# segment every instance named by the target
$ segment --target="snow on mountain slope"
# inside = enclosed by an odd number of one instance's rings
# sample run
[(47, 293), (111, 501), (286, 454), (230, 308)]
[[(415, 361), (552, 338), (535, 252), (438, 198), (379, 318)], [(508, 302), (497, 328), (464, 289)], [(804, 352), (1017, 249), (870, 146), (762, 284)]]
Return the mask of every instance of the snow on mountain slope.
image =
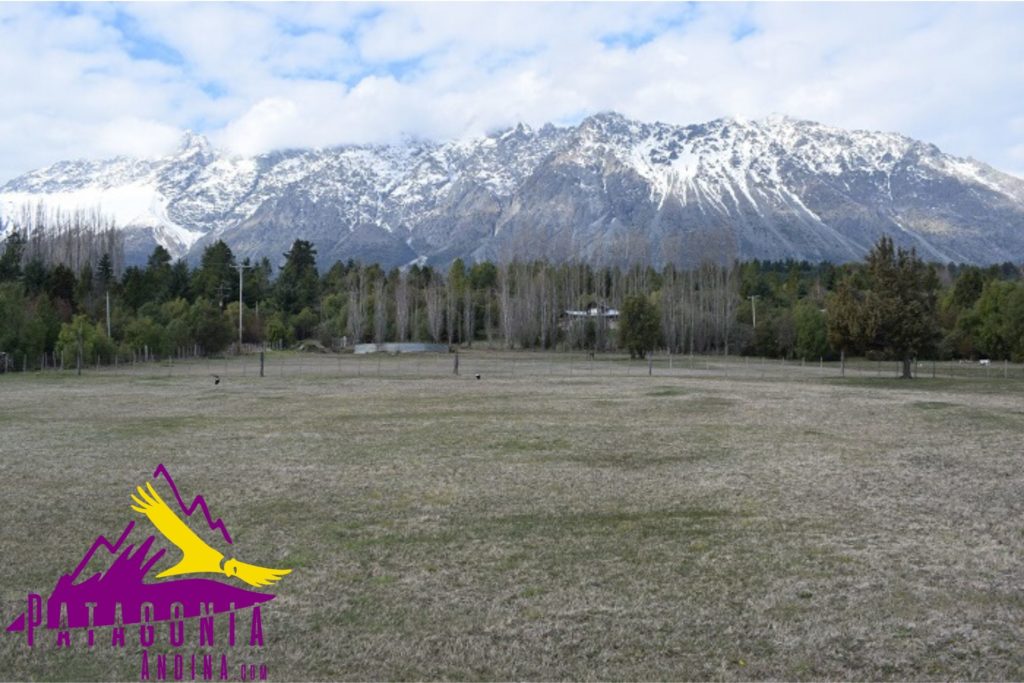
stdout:
[(841, 261), (860, 258), (883, 233), (935, 260), (991, 262), (1024, 260), (1024, 182), (976, 161), (945, 155), (933, 146), (897, 134), (844, 130), (781, 116), (756, 121), (723, 119), (687, 126), (632, 121), (612, 112), (589, 117), (573, 128), (519, 126), (481, 138), (442, 143), (411, 141), (395, 146), (346, 146), (330, 149), (280, 151), (245, 159), (219, 154), (202, 137), (187, 133), (177, 153), (164, 158), (59, 163), (17, 178), (0, 188), (0, 217), (6, 230), (29, 208), (43, 201), (48, 210), (99, 209), (133, 234), (127, 261), (142, 261), (157, 242), (177, 256), (196, 257), (210, 240), (225, 239), (240, 255), (279, 257), (296, 237), (314, 241), (323, 266), (339, 259), (378, 260), (389, 266), (417, 260), (444, 265), (454, 258), (583, 257), (604, 262), (637, 258), (691, 262), (706, 258), (799, 258)]
[(30, 207), (43, 201), (48, 211), (71, 215), (77, 212), (90, 212), (96, 210), (119, 225), (152, 230), (157, 241), (172, 251), (180, 253), (187, 251), (204, 233), (184, 228), (168, 217), (168, 200), (154, 185), (144, 182), (133, 182), (111, 187), (86, 187), (46, 193), (44, 197), (28, 192), (12, 192), (3, 194), (4, 212), (16, 215), (20, 207)]

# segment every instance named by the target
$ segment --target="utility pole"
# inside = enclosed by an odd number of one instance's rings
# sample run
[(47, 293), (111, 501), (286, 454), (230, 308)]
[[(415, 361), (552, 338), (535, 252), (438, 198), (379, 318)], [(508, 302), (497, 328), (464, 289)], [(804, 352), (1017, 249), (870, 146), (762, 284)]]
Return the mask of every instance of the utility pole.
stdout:
[(748, 297), (751, 301), (752, 305), (752, 328), (756, 330), (756, 299), (759, 298), (759, 295), (751, 295)]
[(106, 305), (106, 328), (108, 340), (111, 336), (110, 307), (109, 291), (108, 289), (105, 293)]
[(243, 332), (243, 311), (244, 307), (243, 300), (243, 274), (244, 268), (240, 263), (238, 267), (239, 281), (239, 354), (242, 354)]
[(243, 326), (243, 313), (244, 309), (243, 296), (243, 273), (244, 269), (248, 268), (252, 269), (256, 266), (246, 265), (240, 263), (235, 265), (239, 276), (239, 310), (238, 333), (238, 353), (242, 354)]

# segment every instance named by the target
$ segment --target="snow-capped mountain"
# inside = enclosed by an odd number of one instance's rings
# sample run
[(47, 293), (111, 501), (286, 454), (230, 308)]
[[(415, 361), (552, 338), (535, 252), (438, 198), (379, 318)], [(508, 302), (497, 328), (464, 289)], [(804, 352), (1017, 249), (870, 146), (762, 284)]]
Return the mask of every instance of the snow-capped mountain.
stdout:
[(27, 207), (43, 202), (49, 210), (98, 209), (127, 231), (126, 261), (139, 263), (160, 242), (176, 256), (195, 258), (210, 241), (223, 238), (239, 256), (269, 256), (275, 264), (296, 237), (313, 241), (323, 267), (341, 258), (401, 265), (417, 260), (444, 266), (454, 258), (582, 257), (597, 261), (624, 261), (639, 258), (690, 263), (703, 259), (748, 258), (846, 261), (860, 258), (883, 233), (932, 260), (985, 263), (1024, 260), (1024, 181), (976, 161), (946, 155), (932, 145), (897, 134), (844, 130), (781, 116), (755, 121), (724, 119), (688, 126), (637, 122), (610, 112), (589, 117), (576, 127), (516, 127), (481, 138), (445, 143), (412, 142), (391, 146), (344, 146), (330, 149), (282, 151), (246, 158), (219, 153), (201, 136), (186, 134), (177, 153), (165, 158), (64, 162), (21, 176), (0, 187), (0, 213), (8, 230)]

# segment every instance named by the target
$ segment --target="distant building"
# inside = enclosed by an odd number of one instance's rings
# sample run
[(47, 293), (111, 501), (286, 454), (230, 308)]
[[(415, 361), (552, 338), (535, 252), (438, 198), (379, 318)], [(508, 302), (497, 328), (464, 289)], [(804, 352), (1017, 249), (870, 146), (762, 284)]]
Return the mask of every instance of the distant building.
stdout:
[(379, 344), (371, 343), (363, 343), (354, 345), (354, 354), (385, 353), (393, 354), (410, 353), (449, 353), (450, 350), (447, 344), (424, 343), (414, 342), (406, 342), (402, 343), (383, 343)]
[(569, 309), (564, 312), (565, 316), (571, 320), (600, 319), (606, 319), (610, 321), (617, 321), (619, 314), (618, 309), (611, 308), (604, 305), (592, 304), (583, 310), (577, 310)]
[[(608, 331), (616, 330), (618, 326), (619, 310), (602, 304), (591, 303), (585, 309), (568, 309), (564, 311), (560, 327), (567, 330), (576, 326), (584, 326), (593, 329), (602, 328)], [(597, 339), (604, 339), (602, 335)]]

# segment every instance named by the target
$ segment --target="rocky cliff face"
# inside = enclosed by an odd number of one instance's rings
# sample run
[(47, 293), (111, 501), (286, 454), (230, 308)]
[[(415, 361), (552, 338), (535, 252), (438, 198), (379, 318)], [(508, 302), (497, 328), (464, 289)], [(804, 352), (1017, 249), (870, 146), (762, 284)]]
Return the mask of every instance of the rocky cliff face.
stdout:
[(177, 256), (196, 257), (211, 240), (224, 239), (238, 255), (278, 259), (296, 237), (315, 242), (321, 265), (351, 258), (394, 266), (418, 260), (444, 266), (454, 258), (583, 257), (599, 263), (644, 258), (689, 263), (706, 258), (798, 259), (844, 261), (860, 258), (882, 233), (934, 260), (983, 263), (1024, 260), (1024, 181), (976, 161), (953, 157), (928, 144), (896, 134), (843, 130), (783, 117), (754, 121), (724, 119), (688, 126), (638, 122), (610, 113), (591, 116), (575, 127), (514, 128), (482, 138), (440, 144), (416, 142), (393, 146), (347, 146), (323, 150), (291, 150), (242, 159), (218, 153), (201, 137), (188, 133), (177, 153), (166, 158), (65, 162), (18, 177), (0, 188), (3, 226), (8, 230), (28, 208), (44, 201), (48, 210), (97, 209), (113, 217), (126, 232), (127, 261), (140, 262), (158, 242)]

